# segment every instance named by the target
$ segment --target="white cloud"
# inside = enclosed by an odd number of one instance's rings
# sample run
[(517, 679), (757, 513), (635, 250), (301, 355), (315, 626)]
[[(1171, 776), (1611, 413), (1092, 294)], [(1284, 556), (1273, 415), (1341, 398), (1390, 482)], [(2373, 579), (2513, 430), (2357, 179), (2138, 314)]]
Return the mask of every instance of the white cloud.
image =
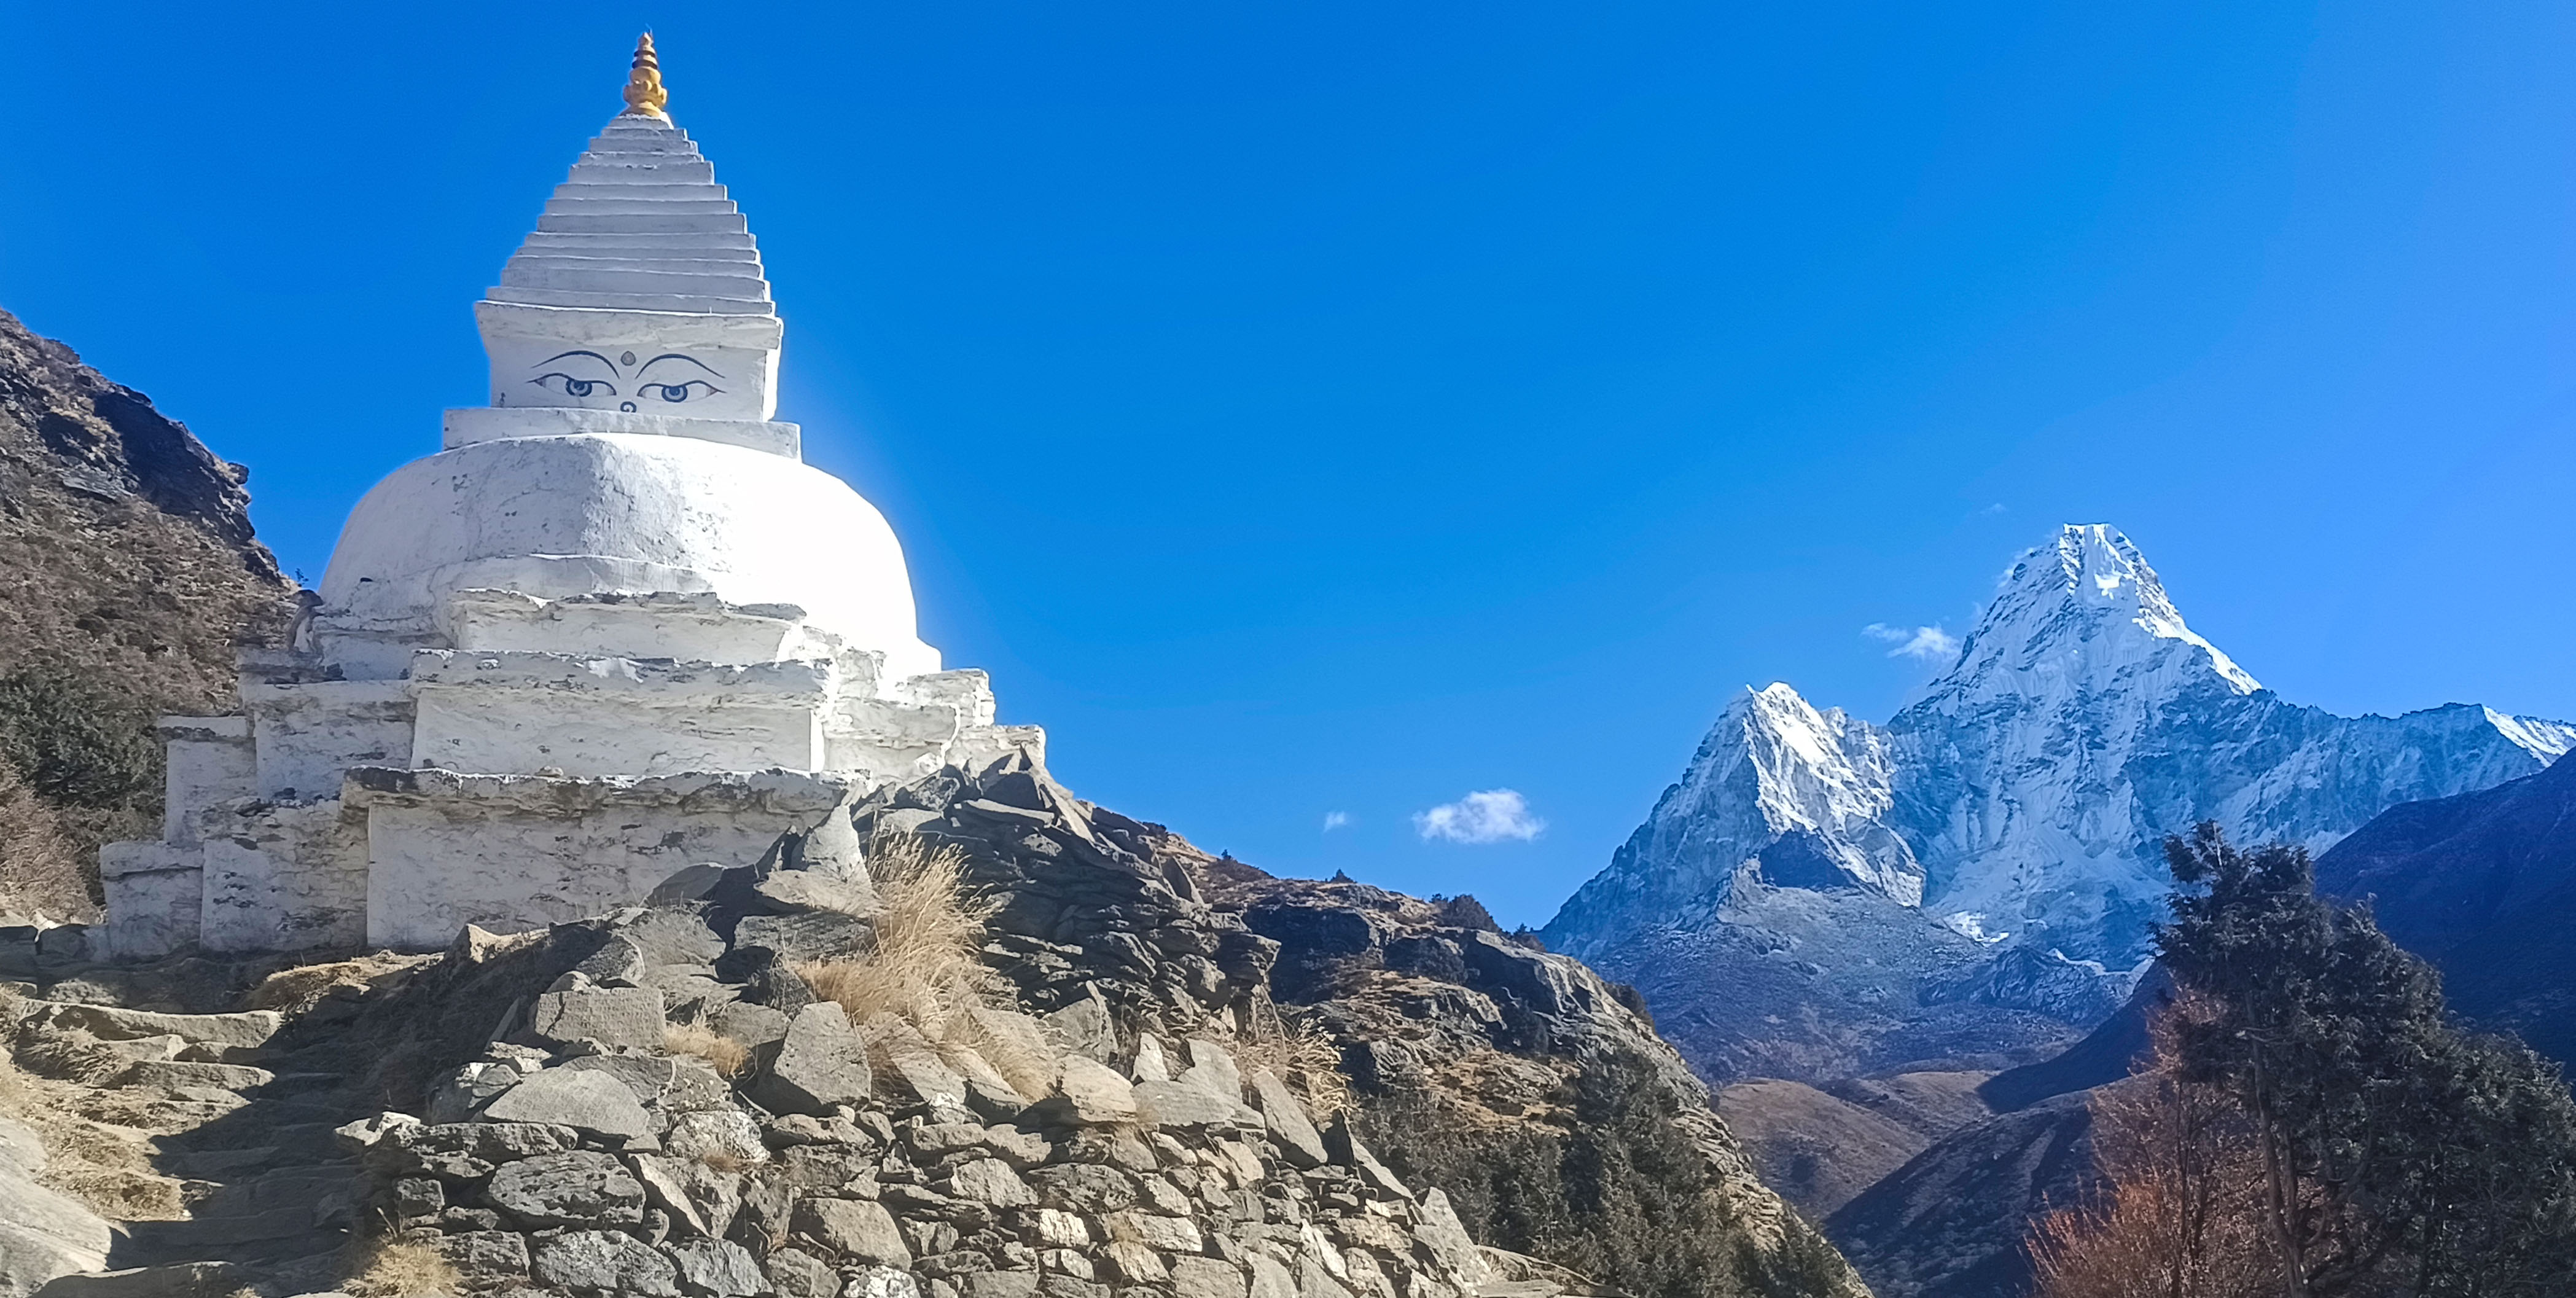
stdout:
[(1938, 625), (1907, 627), (1873, 623), (1863, 629), (1864, 636), (1892, 646), (1886, 654), (1892, 658), (1906, 658), (1929, 663), (1946, 664), (1956, 657), (1960, 646), (1958, 639)]
[(1322, 831), (1328, 833), (1348, 826), (1352, 823), (1350, 815), (1346, 812), (1337, 810), (1326, 813), (1323, 819)]
[(1528, 841), (1542, 833), (1547, 822), (1530, 814), (1523, 795), (1509, 788), (1468, 793), (1457, 801), (1413, 814), (1414, 825), (1423, 840), (1445, 840), (1466, 844), (1485, 844), (1508, 840)]

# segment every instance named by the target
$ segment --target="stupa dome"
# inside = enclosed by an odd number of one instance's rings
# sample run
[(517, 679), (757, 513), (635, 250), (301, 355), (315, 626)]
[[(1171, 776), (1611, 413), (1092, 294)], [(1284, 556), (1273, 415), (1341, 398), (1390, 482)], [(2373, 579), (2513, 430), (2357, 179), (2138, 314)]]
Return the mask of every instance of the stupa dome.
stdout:
[(729, 605), (798, 605), (808, 626), (837, 636), (854, 648), (885, 652), (890, 677), (939, 671), (938, 653), (917, 638), (913, 597), (899, 540), (879, 512), (839, 479), (781, 455), (682, 436), (586, 433), (476, 441), (405, 465), (367, 493), (346, 523), (322, 586), (323, 599), (345, 625), (399, 633), (432, 631), (455, 596), (469, 590), (502, 590), (552, 600), (607, 594), (712, 593)]

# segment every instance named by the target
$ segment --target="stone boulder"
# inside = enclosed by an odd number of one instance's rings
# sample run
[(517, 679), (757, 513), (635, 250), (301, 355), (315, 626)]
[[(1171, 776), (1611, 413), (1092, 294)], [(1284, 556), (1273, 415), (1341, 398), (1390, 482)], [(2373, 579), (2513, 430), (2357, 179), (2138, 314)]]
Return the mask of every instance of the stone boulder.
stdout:
[(566, 1289), (653, 1298), (680, 1298), (679, 1272), (673, 1261), (626, 1233), (578, 1229), (539, 1242), (534, 1254), (533, 1273), (543, 1283)]
[(663, 993), (648, 987), (579, 987), (538, 995), (531, 1013), (530, 1028), (545, 1043), (557, 1045), (587, 1039), (614, 1049), (660, 1049), (665, 1029)]
[(1060, 1077), (1058, 1093), (1044, 1103), (1051, 1115), (1074, 1124), (1092, 1126), (1134, 1123), (1140, 1115), (1134, 1085), (1113, 1069), (1079, 1054), (1067, 1058)]
[(66, 1004), (42, 1010), (50, 1027), (78, 1029), (105, 1040), (128, 1040), (174, 1035), (192, 1044), (254, 1052), (278, 1032), (284, 1017), (277, 1011), (263, 1010), (218, 1014), (181, 1014), (161, 1013), (92, 1004)]
[(881, 1204), (872, 1201), (810, 1198), (796, 1203), (790, 1230), (830, 1254), (851, 1262), (911, 1267), (914, 1256), (890, 1212)]
[(1301, 1168), (1322, 1166), (1329, 1158), (1322, 1137), (1313, 1125), (1303, 1106), (1285, 1084), (1267, 1069), (1256, 1069), (1249, 1081), (1268, 1129), (1290, 1162)]
[(828, 1114), (835, 1105), (866, 1100), (873, 1088), (864, 1042), (854, 1030), (840, 1004), (826, 1001), (808, 1005), (794, 1015), (782, 1040), (763, 1052), (769, 1055), (750, 1091), (753, 1100), (774, 1113)]
[(652, 1133), (652, 1119), (627, 1086), (602, 1072), (551, 1067), (535, 1074), (503, 1093), (486, 1107), (483, 1116), (493, 1123), (551, 1124), (601, 1135), (632, 1139)]
[(492, 1176), (486, 1194), (491, 1203), (528, 1227), (637, 1224), (643, 1220), (644, 1187), (614, 1155), (578, 1151), (531, 1158), (501, 1166)]
[(723, 1239), (700, 1239), (665, 1246), (664, 1251), (674, 1264), (681, 1287), (695, 1298), (753, 1298), (769, 1287), (752, 1255), (739, 1244)]

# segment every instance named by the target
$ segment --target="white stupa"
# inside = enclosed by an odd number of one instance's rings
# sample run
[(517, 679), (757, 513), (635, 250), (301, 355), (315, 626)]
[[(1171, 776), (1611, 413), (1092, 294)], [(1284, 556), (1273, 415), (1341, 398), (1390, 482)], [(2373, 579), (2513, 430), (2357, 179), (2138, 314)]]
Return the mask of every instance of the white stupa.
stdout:
[(345, 526), (310, 614), (287, 651), (244, 653), (240, 715), (163, 720), (170, 761), (164, 839), (103, 850), (112, 953), (443, 945), (467, 923), (509, 932), (630, 903), (686, 864), (753, 860), (784, 830), (807, 828), (875, 784), (1043, 745), (1034, 727), (998, 727), (985, 673), (941, 670), (938, 652), (920, 640), (902, 547), (880, 513), (843, 482), (801, 462), (797, 426), (773, 421), (783, 330), (747, 223), (686, 134), (671, 123), (650, 37), (639, 45), (623, 111), (591, 144), (475, 313), (490, 363), (490, 406), (446, 412), (442, 450), (400, 468), (364, 496)]

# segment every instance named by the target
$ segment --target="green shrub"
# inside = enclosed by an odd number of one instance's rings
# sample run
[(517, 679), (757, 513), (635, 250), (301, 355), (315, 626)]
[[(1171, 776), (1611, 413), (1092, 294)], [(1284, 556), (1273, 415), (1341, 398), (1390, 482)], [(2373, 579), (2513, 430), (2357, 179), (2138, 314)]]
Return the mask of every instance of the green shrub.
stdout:
[(1571, 1124), (1473, 1122), (1423, 1088), (1406, 1086), (1362, 1098), (1363, 1135), (1410, 1184), (1444, 1187), (1469, 1231), (1481, 1241), (1574, 1268), (1603, 1284), (1648, 1298), (1799, 1298), (1848, 1292), (1847, 1272), (1831, 1246), (1793, 1216), (1787, 1246), (1766, 1261), (1727, 1201), (1708, 1157), (1677, 1121), (1680, 1106), (1644, 1059), (1623, 1052), (1592, 1059), (1571, 1087)]
[(1429, 900), (1438, 908), (1439, 922), (1448, 926), (1480, 930), (1498, 933), (1503, 932), (1486, 907), (1470, 893), (1451, 897), (1435, 893)]
[(162, 751), (152, 730), (153, 714), (144, 702), (79, 678), (65, 671), (27, 668), (0, 677), (0, 755), (39, 797), (57, 806), (107, 810), (136, 808), (158, 801), (162, 783)]

